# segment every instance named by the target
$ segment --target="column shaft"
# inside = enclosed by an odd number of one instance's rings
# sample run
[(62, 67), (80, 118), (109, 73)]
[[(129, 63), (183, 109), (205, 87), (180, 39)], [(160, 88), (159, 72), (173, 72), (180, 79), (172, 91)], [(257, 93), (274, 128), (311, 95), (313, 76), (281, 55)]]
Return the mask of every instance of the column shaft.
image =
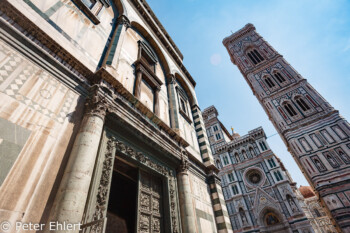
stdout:
[(178, 182), (179, 196), (180, 207), (183, 233), (191, 233), (196, 232), (195, 217), (193, 207), (192, 197), (191, 193), (189, 177), (188, 172), (188, 168), (187, 161), (183, 160), (179, 170), (179, 173), (177, 175)]
[[(104, 123), (104, 118), (106, 111), (106, 106), (101, 99), (95, 96), (92, 100), (88, 101), (87, 112), (84, 117), (74, 143), (67, 166), (64, 173), (50, 216), (49, 221), (53, 222), (77, 224), (81, 222), (88, 194), (99, 145)], [(74, 231), (58, 231), (61, 232), (79, 232), (78, 228)], [(49, 231), (53, 233), (57, 231)]]

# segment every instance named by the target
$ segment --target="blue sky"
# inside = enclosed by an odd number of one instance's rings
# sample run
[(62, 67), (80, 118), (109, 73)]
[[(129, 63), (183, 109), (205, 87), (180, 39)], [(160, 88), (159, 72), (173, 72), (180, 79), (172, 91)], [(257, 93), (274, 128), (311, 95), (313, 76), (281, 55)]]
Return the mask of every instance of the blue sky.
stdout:
[[(248, 23), (253, 23), (260, 34), (305, 78), (315, 87), (318, 92), (346, 118), (350, 120), (350, 110), (349, 106), (350, 94), (350, 1), (342, 0), (266, 0), (262, 1), (244, 0), (147, 0), (149, 4), (184, 56), (184, 64), (197, 82), (196, 91), (199, 104), (202, 110), (211, 105), (215, 105), (219, 112), (219, 117), (227, 128), (234, 127), (236, 131), (242, 135), (246, 134), (249, 130), (262, 126), (268, 136), (275, 134), (275, 129), (237, 68), (232, 64), (226, 50), (222, 44), (222, 40)], [(276, 155), (280, 157), (295, 181), (300, 185), (309, 185), (278, 135), (268, 138), (268, 143)]]

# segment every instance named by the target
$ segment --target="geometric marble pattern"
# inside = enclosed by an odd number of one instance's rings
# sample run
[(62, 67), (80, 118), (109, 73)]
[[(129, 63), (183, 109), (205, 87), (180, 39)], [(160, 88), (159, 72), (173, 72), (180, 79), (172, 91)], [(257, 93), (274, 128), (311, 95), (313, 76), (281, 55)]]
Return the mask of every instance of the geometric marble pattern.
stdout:
[(71, 91), (65, 86), (54, 78), (53, 76), (36, 65), (29, 62), (25, 59), (17, 52), (4, 45), (5, 44), (0, 40), (0, 91), (22, 103), (34, 110), (60, 123), (63, 123), (68, 114), (75, 96), (75, 93)]

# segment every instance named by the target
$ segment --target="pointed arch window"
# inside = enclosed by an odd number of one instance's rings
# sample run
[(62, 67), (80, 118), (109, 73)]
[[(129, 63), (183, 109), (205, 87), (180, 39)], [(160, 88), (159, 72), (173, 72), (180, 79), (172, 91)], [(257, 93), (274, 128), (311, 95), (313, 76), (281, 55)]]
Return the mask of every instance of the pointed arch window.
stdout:
[(250, 59), (255, 65), (265, 60), (261, 54), (255, 49), (254, 49), (249, 52), (247, 54)]
[(310, 110), (310, 107), (303, 98), (300, 97), (295, 99), (296, 101), (296, 102), (303, 111), (307, 111)]
[(290, 103), (285, 103), (284, 106), (285, 109), (291, 117), (296, 116), (297, 114), (297, 113)]
[(274, 75), (275, 78), (281, 83), (285, 82), (286, 80), (279, 72), (275, 72)]
[(266, 84), (267, 84), (269, 88), (271, 88), (275, 87), (275, 84), (269, 77), (265, 77), (264, 79)]

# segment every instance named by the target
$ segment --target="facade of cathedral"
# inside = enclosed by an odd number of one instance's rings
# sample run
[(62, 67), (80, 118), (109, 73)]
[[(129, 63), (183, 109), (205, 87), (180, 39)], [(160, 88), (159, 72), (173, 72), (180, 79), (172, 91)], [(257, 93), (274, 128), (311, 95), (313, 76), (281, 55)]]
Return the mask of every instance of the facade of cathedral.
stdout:
[(255, 27), (248, 23), (245, 27), (223, 40), (223, 44), (227, 49), (232, 61), (239, 69), (285, 143), (296, 162), (315, 191), (339, 228), (344, 232), (350, 232), (350, 125), (295, 69), (270, 45), (255, 31)]
[(296, 190), (297, 195), (296, 195), (300, 202), (302, 208), (304, 212), (309, 220), (311, 225), (316, 233), (335, 233), (337, 232), (332, 223), (330, 219), (327, 215), (322, 207), (319, 203), (319, 199), (315, 194), (310, 186), (302, 186)]
[(13, 232), (26, 232), (24, 224), (39, 224), (29, 232), (130, 232), (155, 233), (159, 232), (186, 233), (227, 233), (232, 231), (215, 166), (195, 92), (196, 83), (182, 63), (183, 56), (146, 2), (142, 0), (15, 0), (1, 1), (0, 8), (0, 227), (0, 231)]
[(249, 131), (248, 135), (240, 136), (236, 133), (231, 136), (218, 118), (218, 113), (215, 107), (213, 106), (205, 109), (202, 113), (206, 128), (209, 141), (211, 145), (216, 166), (220, 169), (219, 176), (221, 179), (223, 192), (232, 226), (233, 232), (272, 232), (309, 233), (314, 232), (296, 196), (296, 185), (292, 180), (288, 172), (279, 159), (272, 151), (266, 141), (266, 136), (262, 127)]

